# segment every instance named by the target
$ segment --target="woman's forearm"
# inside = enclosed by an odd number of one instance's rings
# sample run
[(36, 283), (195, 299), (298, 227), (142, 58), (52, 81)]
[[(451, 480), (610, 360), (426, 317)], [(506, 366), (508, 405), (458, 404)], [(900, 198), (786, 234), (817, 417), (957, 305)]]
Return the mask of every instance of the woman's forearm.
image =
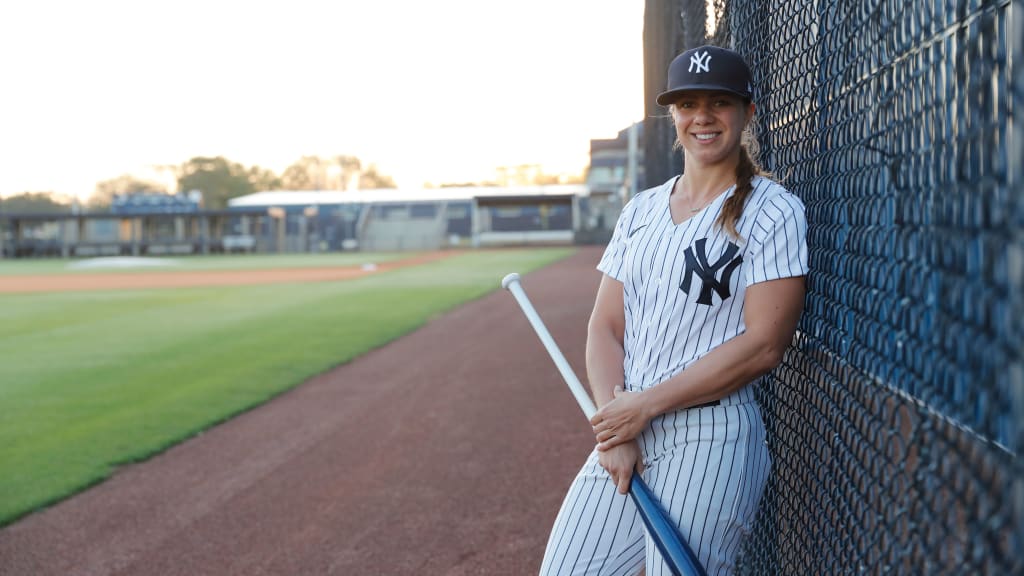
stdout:
[(616, 386), (622, 386), (624, 382), (624, 354), (622, 343), (616, 339), (614, 331), (607, 327), (598, 327), (592, 326), (589, 330), (586, 351), (586, 366), (589, 383), (597, 407), (599, 408), (613, 399), (613, 391)]
[(720, 346), (689, 366), (681, 373), (643, 392), (644, 400), (654, 415), (711, 402), (726, 396), (773, 369), (781, 358), (781, 352), (747, 334), (742, 334)]
[(622, 386), (624, 381), (624, 347), (623, 343), (625, 320), (622, 284), (605, 274), (600, 283), (593, 310), (588, 326), (588, 335), (586, 349), (586, 364), (589, 383), (597, 407), (599, 408), (613, 399), (613, 391), (616, 386)]

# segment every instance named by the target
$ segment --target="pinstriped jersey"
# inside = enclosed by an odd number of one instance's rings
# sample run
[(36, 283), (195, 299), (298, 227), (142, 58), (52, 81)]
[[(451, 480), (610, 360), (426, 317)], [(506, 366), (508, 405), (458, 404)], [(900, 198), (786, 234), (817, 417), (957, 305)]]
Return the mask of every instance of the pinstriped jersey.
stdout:
[[(735, 239), (715, 223), (726, 199), (734, 193), (734, 186), (679, 225), (672, 221), (669, 199), (677, 178), (637, 194), (623, 209), (610, 242), (597, 268), (623, 284), (625, 309), (624, 368), (626, 389), (640, 391), (672, 377), (714, 348), (746, 330), (743, 317), (745, 288), (755, 283), (807, 274), (806, 220), (802, 201), (771, 180), (757, 175), (752, 182), (753, 188), (736, 227), (741, 238)], [(745, 387), (743, 401), (751, 400)]]

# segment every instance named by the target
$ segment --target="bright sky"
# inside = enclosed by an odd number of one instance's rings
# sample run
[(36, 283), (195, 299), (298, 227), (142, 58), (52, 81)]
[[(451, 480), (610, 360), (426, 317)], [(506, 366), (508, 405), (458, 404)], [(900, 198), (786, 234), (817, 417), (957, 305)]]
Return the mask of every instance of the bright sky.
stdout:
[(34, 0), (5, 2), (0, 7), (0, 196), (40, 190), (87, 197), (98, 182), (128, 173), (152, 179), (154, 165), (180, 164), (197, 155), (220, 155), (247, 166), (255, 164), (279, 173), (302, 155), (354, 155), (396, 179), (399, 186), (491, 179), (497, 166), (540, 163), (548, 173), (580, 173), (587, 163), (590, 138), (609, 138), (643, 116), (642, 26), (643, 0), (518, 0), (509, 3), (474, 0), (250, 0)]

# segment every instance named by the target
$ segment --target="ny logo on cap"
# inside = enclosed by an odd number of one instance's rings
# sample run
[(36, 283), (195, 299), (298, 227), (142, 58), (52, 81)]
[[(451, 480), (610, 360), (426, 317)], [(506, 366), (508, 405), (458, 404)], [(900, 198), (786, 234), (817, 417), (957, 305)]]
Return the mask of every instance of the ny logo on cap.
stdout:
[[(708, 51), (703, 52), (698, 52), (692, 55), (690, 59), (690, 65), (688, 69), (688, 72), (694, 73), (709, 72), (709, 65), (711, 57)], [(696, 71), (694, 71), (694, 66), (696, 66)]]

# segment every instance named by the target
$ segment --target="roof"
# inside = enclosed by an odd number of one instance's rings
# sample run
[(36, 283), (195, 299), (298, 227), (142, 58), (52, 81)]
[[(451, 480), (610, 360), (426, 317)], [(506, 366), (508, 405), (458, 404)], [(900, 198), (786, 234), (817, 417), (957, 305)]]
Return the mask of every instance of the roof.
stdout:
[(548, 195), (540, 196), (532, 195), (498, 196), (478, 197), (477, 200), (480, 206), (511, 205), (513, 204), (518, 205), (534, 203), (540, 198), (543, 198), (547, 204), (555, 204), (570, 203), (575, 195), (569, 194), (562, 194), (560, 195)]
[(589, 196), (589, 187), (583, 184), (567, 185), (494, 187), (458, 187), (403, 189), (379, 189), (344, 191), (321, 190), (307, 191), (266, 191), (239, 197), (229, 200), (229, 208), (261, 207), (298, 205), (370, 204), (472, 200), (478, 198), (495, 198), (514, 197), (519, 198), (581, 196)]

